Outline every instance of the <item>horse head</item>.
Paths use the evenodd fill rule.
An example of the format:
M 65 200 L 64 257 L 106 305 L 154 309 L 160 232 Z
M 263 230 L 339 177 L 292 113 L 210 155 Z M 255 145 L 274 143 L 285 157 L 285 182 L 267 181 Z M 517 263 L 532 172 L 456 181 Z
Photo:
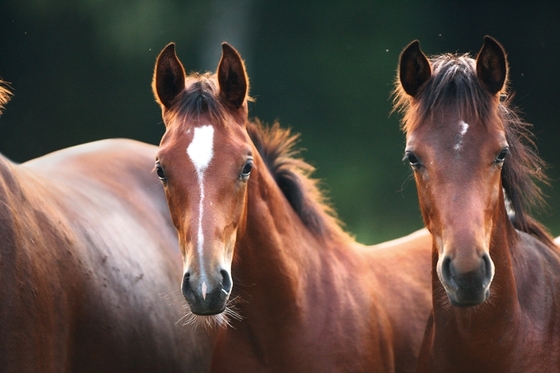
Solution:
M 490 255 L 491 242 L 496 239 L 496 233 L 508 223 L 502 181 L 502 168 L 509 161 L 511 150 L 499 98 L 507 79 L 507 62 L 505 52 L 499 43 L 490 37 L 486 37 L 482 48 L 475 59 L 468 56 L 446 54 L 430 60 L 423 54 L 417 41 L 410 44 L 401 54 L 399 69 L 399 83 L 397 100 L 405 108 L 404 129 L 406 133 L 405 158 L 413 169 L 423 218 L 434 239 L 434 245 L 438 255 L 436 270 L 439 278 L 452 304 L 465 307 L 480 304 L 488 298 L 494 274 L 494 264 Z
M 177 229 L 183 258 L 183 269 L 182 292 L 193 313 L 199 315 L 216 315 L 225 310 L 233 285 L 231 271 L 237 237 L 243 232 L 246 212 L 246 189 L 253 165 L 251 142 L 245 129 L 248 113 L 247 105 L 249 84 L 243 61 L 237 51 L 225 42 L 222 46 L 222 57 L 215 73 L 187 75 L 175 52 L 175 44 L 169 44 L 160 54 L 157 60 L 153 80 L 153 90 L 162 110 L 166 131 L 162 138 L 156 162 L 156 171 L 164 186 L 172 219 Z

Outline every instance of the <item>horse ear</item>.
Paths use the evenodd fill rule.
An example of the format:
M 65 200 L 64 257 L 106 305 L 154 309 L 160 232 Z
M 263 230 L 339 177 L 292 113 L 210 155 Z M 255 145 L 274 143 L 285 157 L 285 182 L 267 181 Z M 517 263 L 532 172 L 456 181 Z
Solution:
M 247 96 L 249 80 L 248 79 L 245 68 L 244 63 L 239 54 L 235 49 L 225 42 L 222 45 L 222 56 L 218 66 L 218 70 L 217 73 L 220 90 L 220 94 L 225 101 L 231 106 L 236 109 L 240 108 Z
M 481 83 L 491 94 L 495 94 L 501 91 L 506 81 L 508 69 L 507 64 L 506 54 L 504 49 L 496 40 L 489 36 L 484 36 L 484 43 L 476 59 L 476 70 L 478 78 Z
M 176 55 L 174 43 L 169 43 L 162 51 L 159 55 L 156 62 L 152 84 L 152 88 L 157 102 L 164 107 L 169 109 L 174 99 L 184 90 L 186 73 L 183 66 Z
M 399 67 L 399 79 L 402 87 L 407 94 L 413 97 L 416 96 L 420 88 L 431 76 L 431 66 L 427 58 L 421 50 L 419 41 L 417 40 L 409 44 L 403 51 L 400 56 Z

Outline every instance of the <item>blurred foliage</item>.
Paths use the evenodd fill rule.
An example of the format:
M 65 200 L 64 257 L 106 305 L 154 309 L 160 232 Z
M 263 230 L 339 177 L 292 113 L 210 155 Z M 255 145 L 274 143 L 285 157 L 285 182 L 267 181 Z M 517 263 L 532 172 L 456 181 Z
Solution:
M 176 41 L 179 56 L 188 70 L 214 70 L 219 60 L 221 41 L 228 41 L 237 48 L 246 60 L 251 83 L 251 94 L 258 99 L 250 106 L 251 114 L 267 122 L 276 120 L 302 134 L 301 146 L 305 148 L 304 157 L 314 165 L 347 229 L 365 243 L 374 243 L 404 235 L 422 226 L 414 184 L 407 166 L 401 161 L 405 139 L 399 129 L 400 115 L 391 113 L 391 93 L 399 53 L 411 40 L 420 39 L 424 52 L 431 54 L 446 52 L 477 52 L 486 33 L 496 37 L 509 53 L 511 85 L 517 93 L 514 102 L 522 108 L 527 120 L 533 124 L 541 155 L 551 164 L 552 187 L 546 187 L 550 205 L 548 212 L 538 216 L 556 235 L 560 234 L 560 204 L 556 112 L 560 75 L 554 73 L 560 54 L 560 4 L 556 1 L 527 2 L 503 1 L 333 1 L 314 2 L 303 0 L 266 1 L 246 0 L 217 1 L 129 0 L 19 0 L 0 3 L 0 23 L 1 39 L 0 76 L 12 83 L 15 95 L 0 121 L 0 148 L 3 154 L 16 161 L 23 161 L 63 147 L 107 137 L 129 137 L 156 144 L 163 133 L 159 109 L 153 100 L 150 86 L 154 61 L 160 50 L 170 41 Z

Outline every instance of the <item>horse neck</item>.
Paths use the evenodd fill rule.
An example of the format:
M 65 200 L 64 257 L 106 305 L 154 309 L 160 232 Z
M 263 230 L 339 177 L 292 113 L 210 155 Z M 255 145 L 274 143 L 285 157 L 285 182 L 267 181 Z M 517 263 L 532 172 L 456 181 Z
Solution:
M 244 319 L 242 325 L 282 325 L 287 319 L 292 326 L 302 322 L 301 309 L 306 307 L 305 302 L 309 301 L 309 292 L 313 292 L 312 288 L 324 285 L 322 266 L 332 257 L 331 253 L 341 246 L 335 236 L 328 240 L 319 238 L 305 226 L 269 173 L 260 171 L 251 175 L 247 193 L 247 213 L 244 233 L 238 238 L 232 272 L 237 288 L 237 293 L 248 302 L 239 303 Z M 261 158 L 255 157 L 256 170 L 267 169 Z M 275 331 L 270 331 L 270 335 L 274 335 Z
M 238 266 L 242 276 L 250 274 L 252 283 L 266 283 L 268 289 L 276 295 L 270 298 L 278 299 L 280 294 L 285 294 L 287 299 L 294 299 L 298 289 L 299 278 L 305 273 L 313 272 L 320 264 L 320 258 L 319 251 L 324 248 L 320 244 L 321 239 L 315 236 L 302 222 L 297 214 L 290 205 L 273 179 L 266 171 L 251 176 L 247 198 L 247 211 L 245 231 L 238 241 L 236 249 L 236 254 L 239 259 Z M 259 164 L 258 169 L 264 169 L 264 164 Z
M 334 301 L 332 291 L 337 288 L 334 283 L 338 279 L 331 273 L 334 268 L 344 271 L 335 255 L 342 257 L 341 250 L 348 249 L 348 242 L 343 242 L 344 236 L 336 231 L 335 225 L 323 240 L 305 226 L 268 171 L 259 155 L 254 155 L 254 165 L 247 191 L 246 221 L 243 233 L 237 239 L 232 270 L 234 282 L 234 295 L 241 299 L 235 304 L 243 320 L 232 322 L 233 328 L 223 329 L 213 356 L 213 371 L 229 371 L 232 360 L 242 365 L 242 371 L 259 371 L 265 366 L 277 366 L 293 372 L 308 371 L 316 362 L 307 361 L 296 369 L 296 365 L 303 363 L 301 346 L 316 342 L 316 335 L 326 327 L 330 328 L 331 324 L 319 321 L 332 316 L 325 313 L 325 305 Z

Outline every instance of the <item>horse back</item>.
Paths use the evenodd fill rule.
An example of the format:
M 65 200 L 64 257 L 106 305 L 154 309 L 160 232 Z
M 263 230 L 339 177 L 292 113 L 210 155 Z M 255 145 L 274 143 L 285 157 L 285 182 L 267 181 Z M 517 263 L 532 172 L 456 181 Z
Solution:
M 210 339 L 205 330 L 195 331 L 180 324 L 185 309 L 177 291 L 181 276 L 181 264 L 175 230 L 171 223 L 159 181 L 151 173 L 156 147 L 128 140 L 105 140 L 59 151 L 23 164 L 11 166 L 12 176 L 4 185 L 7 191 L 0 207 L 1 230 L 0 236 L 6 239 L 1 243 L 0 304 L 0 322 L 4 330 L 0 348 L 0 362 L 5 372 L 63 372 L 67 371 L 100 372 L 205 371 L 210 351 Z
M 390 323 L 394 348 L 395 361 L 399 362 L 400 372 L 413 371 L 418 357 L 423 335 L 430 312 L 431 306 L 431 283 L 432 237 L 426 229 L 421 229 L 404 237 L 373 246 L 368 250 L 371 266 L 370 274 L 376 276 L 380 285 L 375 290 Z

